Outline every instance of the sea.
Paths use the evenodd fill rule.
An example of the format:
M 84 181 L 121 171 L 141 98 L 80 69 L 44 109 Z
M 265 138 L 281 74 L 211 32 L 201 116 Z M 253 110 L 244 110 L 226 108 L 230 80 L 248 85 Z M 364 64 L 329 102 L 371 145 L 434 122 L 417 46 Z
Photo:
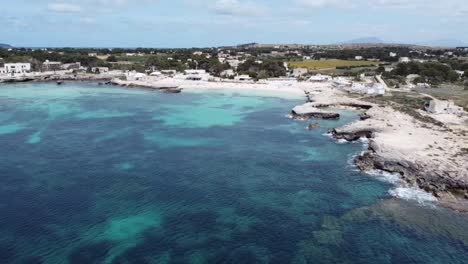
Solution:
M 288 117 L 290 110 L 305 100 L 218 92 L 169 94 L 145 89 L 105 86 L 84 82 L 70 82 L 59 86 L 53 83 L 0 84 L 0 263 L 243 263 L 468 263 L 468 216 L 440 207 L 431 195 L 399 184 L 398 177 L 379 172 L 364 174 L 354 167 L 352 159 L 366 148 L 365 141 L 351 144 L 336 141 L 326 135 L 328 130 L 357 120 L 360 112 L 340 111 L 341 120 L 295 121 Z M 307 125 L 318 122 L 319 129 L 308 130 Z

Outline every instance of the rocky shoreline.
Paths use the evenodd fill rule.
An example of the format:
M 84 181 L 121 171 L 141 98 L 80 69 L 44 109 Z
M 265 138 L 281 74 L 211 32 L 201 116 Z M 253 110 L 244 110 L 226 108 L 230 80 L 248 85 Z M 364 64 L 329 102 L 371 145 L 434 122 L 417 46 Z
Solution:
M 340 91 L 332 89 L 328 90 L 323 90 L 319 92 L 304 91 L 309 95 L 309 102 L 293 109 L 292 113 L 301 118 L 306 113 L 316 113 L 318 108 L 321 112 L 331 113 L 323 109 L 342 108 L 351 108 L 363 110 L 360 120 L 332 130 L 329 132 L 336 140 L 356 141 L 366 137 L 369 141 L 369 148 L 355 158 L 355 165 L 363 172 L 379 170 L 399 175 L 403 183 L 409 186 L 416 186 L 423 190 L 432 194 L 437 198 L 439 205 L 462 212 L 468 212 L 468 154 L 463 146 L 468 146 L 468 134 L 466 129 L 446 124 L 442 127 L 422 122 L 389 106 L 384 106 L 349 97 Z M 301 110 L 298 116 L 296 112 L 297 109 Z

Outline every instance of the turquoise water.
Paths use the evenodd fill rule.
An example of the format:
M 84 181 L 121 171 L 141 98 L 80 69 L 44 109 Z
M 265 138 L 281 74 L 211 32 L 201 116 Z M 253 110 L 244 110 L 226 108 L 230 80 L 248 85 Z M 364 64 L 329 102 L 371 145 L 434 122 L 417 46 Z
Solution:
M 293 121 L 286 116 L 292 107 L 303 102 L 275 98 L 212 94 L 166 94 L 145 90 L 98 86 L 90 83 L 71 83 L 61 86 L 50 84 L 0 85 L 0 263 L 465 263 L 468 258 L 468 222 L 466 216 L 440 208 L 392 198 L 389 194 L 391 185 L 356 171 L 349 163 L 350 158 L 362 150 L 361 144 L 338 144 L 323 135 L 328 129 L 356 120 L 358 113 L 344 112 L 340 121 L 319 121 L 321 128 L 311 131 L 305 129 L 308 123 Z

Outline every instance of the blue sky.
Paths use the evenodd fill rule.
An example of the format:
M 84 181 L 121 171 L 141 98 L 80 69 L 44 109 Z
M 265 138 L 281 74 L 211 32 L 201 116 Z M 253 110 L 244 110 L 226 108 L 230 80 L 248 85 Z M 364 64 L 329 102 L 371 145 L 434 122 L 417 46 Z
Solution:
M 204 47 L 239 44 L 248 42 L 277 43 L 329 44 L 362 37 L 378 37 L 388 42 L 421 43 L 438 39 L 456 39 L 468 44 L 468 2 L 464 0 L 293 0 L 286 1 L 268 0 L 104 0 L 2 0 L 0 7 L 0 42 L 20 46 L 122 47 Z

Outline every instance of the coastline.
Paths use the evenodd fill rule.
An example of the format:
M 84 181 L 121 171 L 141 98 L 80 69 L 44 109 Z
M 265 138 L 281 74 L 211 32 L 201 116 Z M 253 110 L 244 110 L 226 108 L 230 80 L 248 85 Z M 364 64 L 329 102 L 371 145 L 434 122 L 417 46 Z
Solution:
M 394 106 L 382 105 L 368 102 L 360 98 L 350 98 L 346 93 L 332 88 L 328 89 L 314 87 L 305 90 L 309 97 L 309 102 L 303 106 L 306 111 L 314 112 L 323 108 L 346 107 L 362 108 L 364 112 L 360 120 L 335 129 L 329 132 L 336 139 L 350 142 L 365 138 L 369 139 L 368 149 L 356 157 L 354 161 L 356 165 L 361 171 L 370 172 L 377 170 L 398 175 L 400 179 L 407 187 L 418 188 L 436 197 L 439 205 L 461 212 L 468 212 L 468 156 L 464 147 L 468 145 L 468 131 L 466 126 L 444 122 L 442 124 L 422 122 L 407 114 L 396 110 Z M 433 119 L 443 120 L 439 117 L 434 116 Z
M 368 138 L 368 149 L 356 157 L 354 161 L 356 166 L 363 172 L 369 172 L 377 170 L 395 174 L 410 188 L 416 187 L 435 196 L 439 205 L 462 212 L 468 212 L 468 160 L 466 150 L 463 146 L 468 146 L 468 129 L 464 126 L 448 122 L 439 124 L 423 122 L 388 105 L 383 105 L 367 101 L 363 98 L 353 98 L 343 91 L 334 88 L 326 83 L 310 83 L 300 82 L 293 86 L 283 88 L 261 83 L 244 83 L 222 82 L 192 81 L 173 79 L 166 79 L 154 81 L 125 81 L 109 76 L 88 74 L 84 75 L 67 76 L 59 75 L 43 80 L 33 80 L 46 82 L 53 81 L 102 81 L 108 84 L 130 87 L 137 87 L 168 91 L 196 93 L 205 92 L 214 92 L 275 97 L 290 99 L 307 99 L 308 102 L 293 109 L 292 114 L 295 118 L 305 120 L 313 118 L 334 119 L 332 108 L 359 109 L 364 112 L 360 120 L 335 129 L 329 132 L 336 139 L 350 142 Z M 428 115 L 434 120 L 445 121 L 441 117 Z

